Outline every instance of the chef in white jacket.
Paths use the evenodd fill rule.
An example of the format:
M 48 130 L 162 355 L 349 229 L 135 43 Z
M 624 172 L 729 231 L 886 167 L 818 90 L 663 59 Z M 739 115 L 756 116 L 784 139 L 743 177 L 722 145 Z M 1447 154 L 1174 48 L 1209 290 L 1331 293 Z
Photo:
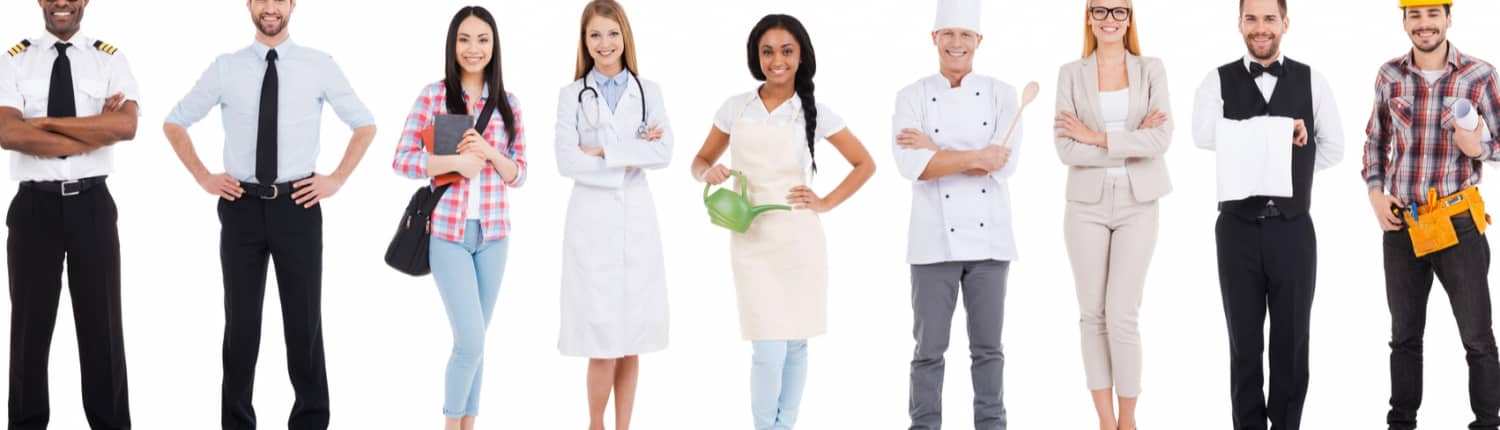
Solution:
M 659 85 L 639 78 L 629 24 L 621 7 L 612 0 L 591 1 L 584 11 L 575 81 L 559 91 L 556 131 L 556 158 L 561 174 L 575 181 L 567 212 L 563 249 L 559 351 L 566 356 L 589 358 L 588 393 L 592 418 L 599 424 L 612 391 L 616 397 L 617 417 L 630 417 L 638 371 L 638 355 L 664 349 L 668 343 L 668 305 L 662 247 L 655 207 L 647 179 L 647 171 L 669 166 L 673 141 Z
M 1007 181 L 1015 169 L 1016 156 L 1021 137 L 1019 125 L 1007 143 L 1003 141 L 1019 108 L 1016 89 L 996 79 L 972 73 L 974 54 L 983 38 L 979 26 L 980 0 L 939 0 L 938 18 L 932 36 L 940 61 L 940 73 L 911 84 L 898 93 L 893 121 L 894 153 L 899 172 L 913 183 L 908 256 L 911 272 L 916 348 L 912 361 L 909 409 L 912 429 L 940 429 L 944 358 L 956 303 L 961 296 L 966 308 L 974 392 L 975 430 L 1006 429 L 1006 413 L 1003 401 L 1003 356 L 1001 340 L 1008 263 L 1016 258 Z

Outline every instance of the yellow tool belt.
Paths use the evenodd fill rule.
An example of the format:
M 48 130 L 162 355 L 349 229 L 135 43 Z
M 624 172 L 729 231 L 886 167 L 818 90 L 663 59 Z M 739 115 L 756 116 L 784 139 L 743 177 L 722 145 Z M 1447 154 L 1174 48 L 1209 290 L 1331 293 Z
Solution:
M 1416 257 L 1420 257 L 1455 246 L 1459 241 L 1452 222 L 1452 218 L 1466 214 L 1473 219 L 1479 232 L 1482 236 L 1491 220 L 1485 212 L 1483 200 L 1477 187 L 1470 187 L 1454 194 L 1438 199 L 1435 189 L 1429 190 L 1427 204 L 1416 208 L 1415 214 L 1410 210 L 1402 210 Z

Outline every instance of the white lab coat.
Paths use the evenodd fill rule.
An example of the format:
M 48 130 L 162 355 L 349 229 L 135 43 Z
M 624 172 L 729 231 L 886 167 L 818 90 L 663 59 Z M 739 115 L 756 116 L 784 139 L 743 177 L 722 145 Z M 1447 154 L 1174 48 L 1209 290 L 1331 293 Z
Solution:
M 893 120 L 893 151 L 899 172 L 914 184 L 909 232 L 908 263 L 915 265 L 962 261 L 1013 261 L 1018 257 L 1014 238 L 1008 183 L 1018 163 L 1023 132 L 1018 124 L 1009 142 L 1012 153 L 1006 166 L 1001 170 L 985 176 L 954 175 L 933 180 L 918 179 L 935 155 L 935 151 L 904 149 L 894 143 L 894 138 L 905 128 L 921 129 L 941 150 L 959 151 L 976 150 L 992 145 L 999 145 L 1019 108 L 1018 92 L 1013 87 L 993 78 L 971 74 L 964 78 L 958 88 L 951 88 L 947 79 L 940 75 L 931 76 L 906 87 L 898 94 Z
M 662 139 L 652 143 L 635 137 L 641 121 L 641 92 L 631 77 L 614 113 L 610 111 L 602 93 L 597 98 L 586 92 L 582 103 L 598 103 L 598 128 L 591 127 L 580 111 L 578 96 L 584 85 L 581 79 L 559 90 L 556 130 L 556 159 L 561 174 L 575 181 L 568 209 L 564 234 L 561 284 L 561 317 L 559 349 L 563 355 L 596 358 L 612 358 L 664 350 L 668 339 L 668 308 L 662 247 L 654 203 L 644 170 L 668 167 L 674 142 L 659 87 L 650 81 L 641 82 L 646 92 L 648 128 L 657 125 L 665 131 Z M 604 159 L 587 155 L 579 147 L 601 147 L 606 151 Z M 588 85 L 598 91 L 597 83 Z

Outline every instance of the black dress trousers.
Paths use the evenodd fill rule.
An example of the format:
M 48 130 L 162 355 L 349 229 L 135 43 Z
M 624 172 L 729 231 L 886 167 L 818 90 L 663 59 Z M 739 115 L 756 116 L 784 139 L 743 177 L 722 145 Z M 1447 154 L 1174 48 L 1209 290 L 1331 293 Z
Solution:
M 65 266 L 80 356 L 83 407 L 87 422 L 93 430 L 122 430 L 131 428 L 121 314 L 121 268 L 116 206 L 108 189 L 102 182 L 77 195 L 67 196 L 21 187 L 10 204 L 6 220 L 9 233 L 7 243 L 11 318 L 8 429 L 15 430 L 45 429 L 49 421 L 48 359 L 62 287 L 62 278 Z
M 281 193 L 274 199 L 267 200 L 248 193 L 234 201 L 219 199 L 218 212 L 221 223 L 221 261 L 225 291 L 225 333 L 223 346 L 222 429 L 256 429 L 256 417 L 252 401 L 255 368 L 259 352 L 263 303 L 269 263 L 274 262 L 284 324 L 288 370 L 296 397 L 286 428 L 293 430 L 326 429 L 329 423 L 329 396 L 321 322 L 322 218 L 320 205 L 305 209 L 293 201 L 288 193 Z

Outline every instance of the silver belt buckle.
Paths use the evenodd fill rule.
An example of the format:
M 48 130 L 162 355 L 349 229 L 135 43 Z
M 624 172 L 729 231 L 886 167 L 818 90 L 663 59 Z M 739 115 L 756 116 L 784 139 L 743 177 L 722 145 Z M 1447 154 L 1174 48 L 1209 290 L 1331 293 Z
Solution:
M 61 195 L 65 197 L 78 195 L 81 191 L 81 185 L 79 180 L 68 180 L 60 183 L 60 187 Z M 70 191 L 70 186 L 72 187 L 72 191 Z
M 279 195 L 279 188 L 274 183 L 268 187 L 274 191 L 268 196 L 264 195 L 263 193 L 258 195 L 261 199 L 266 200 L 275 200 Z

